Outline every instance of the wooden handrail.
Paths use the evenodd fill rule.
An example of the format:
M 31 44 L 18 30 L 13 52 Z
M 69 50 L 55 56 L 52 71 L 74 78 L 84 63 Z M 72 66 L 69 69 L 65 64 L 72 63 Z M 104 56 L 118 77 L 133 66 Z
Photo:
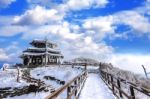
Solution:
M 77 65 L 81 66 L 90 65 L 99 66 L 99 64 L 93 63 L 94 64 L 90 63 L 64 63 L 60 65 Z
M 123 98 L 124 95 L 127 99 L 135 99 L 135 90 L 142 93 L 147 96 L 150 97 L 150 90 L 142 87 L 143 88 L 139 88 L 137 85 L 130 82 L 128 82 L 124 79 L 117 77 L 116 77 L 113 75 L 107 72 L 103 71 L 100 69 L 99 68 L 100 72 L 100 75 L 102 79 L 106 84 L 106 86 L 107 84 L 109 88 L 113 91 L 114 95 L 116 95 L 118 97 Z M 130 94 L 127 92 L 125 92 L 122 88 L 120 83 L 127 84 L 129 86 Z M 117 94 L 115 91 L 115 87 L 119 92 Z M 109 79 L 110 77 L 111 79 L 112 80 Z M 115 79 L 116 81 L 117 82 L 114 81 Z
M 63 92 L 64 92 L 65 89 L 67 89 L 67 95 L 66 99 L 71 99 L 71 97 L 76 91 L 75 97 L 78 97 L 81 90 L 87 77 L 87 73 L 85 70 L 84 72 L 74 78 L 63 86 L 61 87 L 53 93 L 47 96 L 45 99 L 56 99 L 56 97 L 57 97 Z

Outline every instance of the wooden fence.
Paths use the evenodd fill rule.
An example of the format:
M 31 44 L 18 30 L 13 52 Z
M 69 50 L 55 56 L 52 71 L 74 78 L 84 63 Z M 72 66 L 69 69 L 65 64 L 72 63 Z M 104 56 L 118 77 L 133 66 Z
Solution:
M 84 72 L 77 76 L 73 79 L 57 90 L 53 93 L 46 97 L 45 99 L 57 99 L 58 96 L 62 94 L 65 90 L 67 91 L 66 94 L 66 98 L 64 99 L 71 99 L 72 95 L 73 97 L 74 95 L 75 99 L 78 99 L 80 93 L 84 85 L 85 81 L 87 77 L 87 73 L 85 70 Z
M 66 67 L 66 65 L 74 67 L 77 66 L 83 66 L 86 71 L 87 69 L 87 65 L 90 65 L 86 63 L 65 63 L 60 65 L 65 65 Z
M 150 99 L 150 90 L 146 89 L 147 88 L 142 88 L 138 86 L 137 85 L 130 82 L 128 82 L 125 80 L 121 78 L 118 78 L 113 75 L 108 73 L 101 70 L 100 71 L 100 75 L 102 79 L 106 84 L 112 91 L 115 96 L 117 96 L 118 99 L 136 99 L 135 91 L 136 92 L 137 92 L 144 95 L 145 96 L 149 98 L 147 99 Z M 127 85 L 129 90 L 127 91 L 123 90 L 125 89 L 124 86 Z

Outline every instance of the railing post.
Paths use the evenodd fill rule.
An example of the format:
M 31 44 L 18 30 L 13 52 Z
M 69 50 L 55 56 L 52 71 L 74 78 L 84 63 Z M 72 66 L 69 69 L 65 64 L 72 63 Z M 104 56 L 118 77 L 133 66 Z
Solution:
M 103 71 L 101 71 L 103 79 L 104 79 L 105 75 Z
M 101 69 L 101 63 L 100 61 L 99 68 L 101 72 L 102 67 Z
M 85 62 L 85 72 L 87 69 L 87 64 Z
M 75 88 L 74 86 L 75 90 L 76 88 L 75 93 L 75 97 L 77 94 L 77 89 L 78 91 L 77 86 L 77 78 L 74 83 Z
M 104 71 L 104 79 L 106 82 L 106 73 Z
M 69 85 L 67 88 L 67 99 L 71 99 L 68 97 L 70 96 L 71 88 Z
M 133 86 L 131 85 L 130 84 L 130 89 L 131 99 L 135 99 L 135 95 Z
M 121 90 L 120 81 L 121 80 L 117 79 L 117 84 L 119 89 L 117 90 L 119 90 L 119 94 L 122 99 L 122 94 L 120 90 Z
M 78 79 L 78 84 L 80 89 L 81 83 L 81 79 L 80 81 L 81 75 Z
M 80 78 L 81 83 L 83 79 L 83 74 Z
M 109 74 L 107 74 L 108 85 L 110 83 L 109 80 Z
M 63 92 L 63 91 L 67 91 L 67 93 L 65 94 L 67 94 L 65 99 L 71 99 L 73 94 L 75 97 L 75 99 L 78 99 L 79 93 L 80 95 L 81 89 L 82 89 L 84 84 L 84 80 L 87 74 L 86 75 L 86 71 L 81 74 L 77 76 L 73 79 L 60 88 L 50 95 L 47 96 L 46 99 L 57 99 L 55 98 Z
M 105 80 L 107 83 L 107 73 L 105 73 Z
M 111 74 L 111 80 L 112 90 L 114 94 L 114 87 L 113 80 L 113 76 Z
M 74 68 L 74 63 L 72 63 L 72 68 Z

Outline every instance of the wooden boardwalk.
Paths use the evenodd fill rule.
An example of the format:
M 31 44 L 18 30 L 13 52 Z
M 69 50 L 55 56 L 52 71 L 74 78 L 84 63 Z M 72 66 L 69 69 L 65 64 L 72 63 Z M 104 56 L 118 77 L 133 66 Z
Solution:
M 81 92 L 80 97 L 79 95 L 79 99 L 115 99 L 115 98 L 113 94 L 105 84 L 102 80 L 98 74 L 97 74 L 92 73 L 88 74 L 88 76 L 82 91 Z

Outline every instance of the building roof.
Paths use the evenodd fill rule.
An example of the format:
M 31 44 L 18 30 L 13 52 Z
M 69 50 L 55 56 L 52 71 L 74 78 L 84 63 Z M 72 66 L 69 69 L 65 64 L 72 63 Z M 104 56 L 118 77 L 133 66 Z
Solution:
M 30 48 L 26 48 L 28 49 L 24 51 L 45 51 L 46 49 L 46 48 L 40 48 L 32 47 L 28 47 Z M 59 52 L 60 54 L 60 50 L 58 49 L 48 48 L 47 47 L 47 51 L 55 52 Z
M 41 43 L 45 44 L 47 41 L 47 44 L 51 44 L 56 46 L 57 48 L 57 44 L 48 40 L 44 39 L 46 40 L 39 39 L 35 39 L 31 42 L 29 43 L 32 45 L 34 45 L 36 43 Z
M 43 40 L 34 39 L 30 44 L 34 46 L 32 47 L 27 48 L 24 52 L 23 50 L 23 53 L 20 57 L 22 58 L 26 56 L 37 56 L 46 55 L 46 54 L 51 56 L 55 56 L 62 57 L 63 59 L 63 55 L 62 55 L 60 50 L 58 49 L 56 49 L 57 44 L 52 42 L 47 41 L 47 39 Z M 48 46 L 45 46 L 46 45 Z
M 29 52 L 25 52 L 19 57 L 27 56 L 31 56 L 29 55 L 34 56 L 39 56 L 47 54 L 52 56 L 56 56 L 63 57 L 63 55 L 62 54 L 58 54 L 48 53 L 42 52 L 44 53 L 37 53 Z

